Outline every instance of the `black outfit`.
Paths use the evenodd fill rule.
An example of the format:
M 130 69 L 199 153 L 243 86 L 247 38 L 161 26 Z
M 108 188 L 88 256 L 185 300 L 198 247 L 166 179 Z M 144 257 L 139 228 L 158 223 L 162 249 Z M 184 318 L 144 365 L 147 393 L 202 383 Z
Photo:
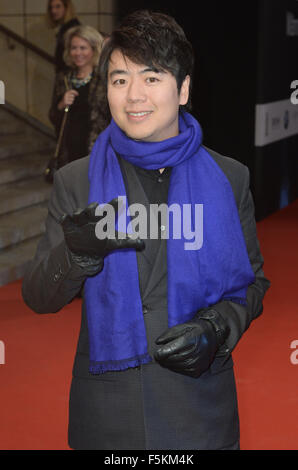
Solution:
M 62 71 L 66 71 L 67 67 L 63 60 L 64 46 L 64 36 L 67 30 L 68 30 L 73 27 L 77 26 L 81 24 L 79 20 L 76 18 L 74 18 L 69 21 L 61 26 L 56 36 L 55 62 L 56 68 L 56 72 Z
M 262 313 L 262 301 L 269 284 L 262 271 L 263 259 L 257 242 L 253 203 L 249 188 L 248 169 L 241 163 L 208 150 L 231 183 L 251 264 L 257 279 L 247 290 L 247 307 L 228 301 L 222 301 L 214 306 L 231 328 L 226 343 L 229 351 L 223 356 L 217 356 L 207 371 L 196 379 L 161 367 L 156 361 L 128 370 L 92 375 L 88 372 L 89 364 L 89 342 L 85 303 L 83 293 L 82 321 L 73 370 L 69 408 L 69 446 L 76 449 L 126 450 L 133 449 L 239 449 L 239 428 L 236 391 L 231 352 L 253 319 Z M 66 246 L 62 229 L 58 221 L 63 213 L 71 214 L 79 207 L 87 207 L 89 190 L 88 172 L 89 156 L 78 160 L 60 169 L 56 174 L 46 225 L 46 233 L 39 244 L 36 255 L 28 269 L 23 282 L 23 297 L 28 306 L 39 313 L 57 312 L 75 297 L 86 279 L 86 274 L 70 257 Z M 137 253 L 140 288 L 149 354 L 153 357 L 157 347 L 155 341 L 168 327 L 167 292 L 167 239 L 152 240 L 147 239 L 145 250 Z M 120 159 L 121 168 L 126 187 L 129 205 L 137 202 L 144 205 L 149 213 L 149 203 L 166 202 L 171 171 L 167 169 L 162 173 L 140 169 Z
M 69 162 L 88 155 L 88 140 L 91 129 L 90 122 L 90 108 L 88 99 L 89 95 L 90 82 L 78 88 L 74 88 L 79 94 L 75 99 L 73 104 L 69 110 L 65 132 L 65 145 L 67 149 L 68 157 L 68 162 Z
M 74 88 L 79 94 L 76 96 L 74 102 L 69 108 L 66 123 L 63 134 L 58 160 L 58 166 L 59 168 L 72 161 L 85 156 L 89 154 L 90 148 L 90 136 L 92 128 L 91 119 L 91 108 L 90 103 L 95 93 L 94 82 L 94 73 L 92 73 L 91 80 L 87 83 L 78 87 L 74 87 L 72 83 L 72 71 L 69 71 L 66 75 L 62 72 L 56 75 L 56 80 L 53 92 L 51 107 L 49 111 L 49 118 L 55 128 L 57 139 L 58 138 L 64 114 L 64 110 L 59 110 L 58 105 L 66 91 L 65 78 L 67 79 L 68 89 Z

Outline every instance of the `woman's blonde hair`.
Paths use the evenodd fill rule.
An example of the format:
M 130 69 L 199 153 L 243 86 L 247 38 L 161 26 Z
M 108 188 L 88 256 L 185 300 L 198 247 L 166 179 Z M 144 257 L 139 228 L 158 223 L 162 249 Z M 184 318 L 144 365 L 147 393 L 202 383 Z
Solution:
M 60 0 L 61 2 L 64 6 L 65 10 L 65 14 L 63 19 L 63 23 L 66 23 L 72 19 L 76 17 L 75 7 L 74 6 L 72 2 L 72 0 Z M 46 21 L 49 27 L 54 28 L 59 24 L 59 23 L 53 20 L 51 13 L 51 6 L 52 0 L 48 0 L 46 17 Z
M 96 29 L 90 26 L 84 25 L 80 25 L 72 28 L 67 31 L 64 38 L 64 54 L 63 56 L 65 64 L 73 69 L 73 63 L 70 54 L 71 42 L 74 37 L 78 37 L 83 39 L 87 41 L 90 45 L 94 52 L 93 61 L 93 66 L 97 66 L 98 64 L 104 38 Z

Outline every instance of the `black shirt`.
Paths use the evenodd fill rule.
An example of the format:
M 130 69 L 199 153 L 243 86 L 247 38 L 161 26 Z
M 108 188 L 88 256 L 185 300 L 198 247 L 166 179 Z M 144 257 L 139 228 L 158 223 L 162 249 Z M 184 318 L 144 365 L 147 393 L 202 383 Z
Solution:
M 172 168 L 169 167 L 164 169 L 162 173 L 158 170 L 148 170 L 134 165 L 135 172 L 144 191 L 147 197 L 149 205 L 154 205 L 167 204 L 168 200 L 168 193 L 170 181 L 170 177 Z M 158 239 L 162 239 L 162 217 L 160 212 L 158 212 Z M 128 190 L 127 181 L 126 184 L 126 191 Z M 121 167 L 121 158 L 119 161 Z M 148 234 L 149 237 L 149 231 Z
M 164 169 L 164 170 L 161 174 L 159 170 L 148 170 L 135 166 L 135 170 L 144 190 L 150 204 L 156 204 L 167 203 L 168 199 L 168 192 L 171 172 L 172 168 L 169 167 Z

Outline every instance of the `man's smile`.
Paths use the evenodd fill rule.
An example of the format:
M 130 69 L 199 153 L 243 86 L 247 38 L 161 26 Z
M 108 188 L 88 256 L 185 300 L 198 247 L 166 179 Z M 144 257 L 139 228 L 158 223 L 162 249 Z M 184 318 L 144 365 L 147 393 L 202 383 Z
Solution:
M 153 114 L 152 113 L 152 111 L 140 111 L 136 112 L 131 111 L 127 111 L 127 115 L 129 120 L 135 122 L 141 122 L 147 119 L 149 115 Z

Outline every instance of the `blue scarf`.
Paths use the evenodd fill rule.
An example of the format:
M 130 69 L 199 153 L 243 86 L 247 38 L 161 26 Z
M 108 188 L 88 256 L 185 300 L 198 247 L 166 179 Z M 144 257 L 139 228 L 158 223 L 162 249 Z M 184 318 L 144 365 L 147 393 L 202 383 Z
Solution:
M 90 183 L 89 202 L 104 204 L 119 196 L 126 196 L 126 190 L 116 153 L 132 164 L 147 169 L 155 169 L 172 167 L 168 197 L 168 207 L 172 204 L 192 204 L 192 217 L 195 204 L 203 204 L 203 246 L 197 250 L 185 250 L 186 238 L 174 239 L 170 229 L 167 244 L 168 292 L 168 327 L 189 321 L 199 309 L 213 305 L 222 300 L 230 300 L 245 304 L 248 285 L 254 282 L 254 275 L 249 260 L 232 189 L 225 175 L 202 145 L 202 132 L 199 124 L 189 113 L 184 113 L 179 116 L 179 135 L 160 142 L 149 142 L 135 141 L 127 137 L 113 120 L 106 130 L 99 135 L 91 152 L 89 168 L 89 179 Z M 105 258 L 103 271 L 93 277 L 88 278 L 85 284 L 85 299 L 89 333 L 90 351 L 90 373 L 97 374 L 113 370 L 122 370 L 152 361 L 147 349 L 147 341 L 140 294 L 136 251 L 131 249 L 113 251 Z

